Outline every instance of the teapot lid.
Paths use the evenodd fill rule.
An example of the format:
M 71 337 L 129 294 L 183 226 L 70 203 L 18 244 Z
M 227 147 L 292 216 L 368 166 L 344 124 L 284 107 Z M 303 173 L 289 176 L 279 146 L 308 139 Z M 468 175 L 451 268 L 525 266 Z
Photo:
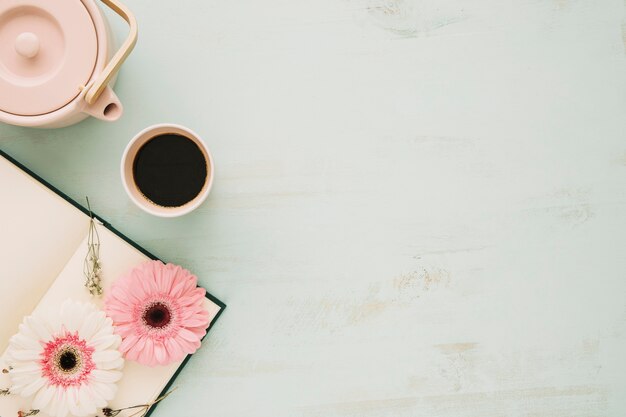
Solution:
M 88 11 L 80 0 L 51 1 L 47 0 L 3 0 L 0 4 L 0 111 L 23 116 L 34 116 L 49 113 L 64 107 L 79 95 L 82 87 L 89 82 L 95 67 L 98 50 L 98 40 L 95 26 Z

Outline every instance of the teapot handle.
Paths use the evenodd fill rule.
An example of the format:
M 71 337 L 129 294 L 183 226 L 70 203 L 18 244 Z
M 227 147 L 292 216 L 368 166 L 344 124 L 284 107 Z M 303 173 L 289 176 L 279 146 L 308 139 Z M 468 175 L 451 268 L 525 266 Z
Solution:
M 117 73 L 120 67 L 133 49 L 137 41 L 138 33 L 138 29 L 136 19 L 130 10 L 117 0 L 100 0 L 125 20 L 129 25 L 129 33 L 126 39 L 120 48 L 115 54 L 99 76 L 95 80 L 87 92 L 85 98 L 88 104 L 93 104 L 98 98 L 110 81 L 113 76 Z

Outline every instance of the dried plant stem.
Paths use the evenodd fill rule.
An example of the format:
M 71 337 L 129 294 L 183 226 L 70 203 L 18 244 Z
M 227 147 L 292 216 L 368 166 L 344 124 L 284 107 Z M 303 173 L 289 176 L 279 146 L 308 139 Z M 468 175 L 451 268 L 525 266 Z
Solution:
M 107 417 L 115 417 L 123 411 L 130 410 L 137 410 L 127 416 L 130 417 L 141 417 L 145 416 L 151 407 L 156 404 L 163 400 L 167 397 L 178 388 L 176 387 L 174 388 L 150 403 L 126 407 L 118 409 L 114 409 L 106 408 L 102 410 L 103 414 Z
M 100 241 L 95 219 L 92 213 L 88 197 L 86 199 L 90 218 L 90 222 L 87 240 L 87 248 L 88 250 L 84 262 L 84 266 L 85 286 L 89 291 L 92 296 L 101 296 L 103 292 L 101 284 L 101 264 L 99 255 Z

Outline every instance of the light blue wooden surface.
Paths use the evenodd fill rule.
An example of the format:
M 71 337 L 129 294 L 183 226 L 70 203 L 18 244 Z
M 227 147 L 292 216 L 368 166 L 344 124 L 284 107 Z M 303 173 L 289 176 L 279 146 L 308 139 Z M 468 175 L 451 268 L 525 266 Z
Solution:
M 161 405 L 155 416 L 436 416 L 621 417 L 626 415 L 626 98 L 624 3 L 620 0 L 466 1 L 454 0 L 183 1 L 127 0 L 140 22 L 140 38 L 115 87 L 126 109 L 122 120 L 113 124 L 90 120 L 69 128 L 51 131 L 0 126 L 0 147 L 77 200 L 88 194 L 96 211 L 130 237 L 158 255 L 196 271 L 203 285 L 230 306 L 179 379 L 180 390 Z M 209 201 L 191 216 L 168 220 L 151 217 L 133 206 L 122 190 L 118 163 L 127 141 L 142 128 L 161 121 L 187 125 L 202 135 L 216 157 L 216 180 Z M 125 27 L 116 21 L 113 28 L 122 36 Z

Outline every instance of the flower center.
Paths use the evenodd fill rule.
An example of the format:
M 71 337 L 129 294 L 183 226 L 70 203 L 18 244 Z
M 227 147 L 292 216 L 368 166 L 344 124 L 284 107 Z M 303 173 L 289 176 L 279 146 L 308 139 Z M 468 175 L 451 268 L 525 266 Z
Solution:
M 156 328 L 162 328 L 168 325 L 171 321 L 171 313 L 169 307 L 163 303 L 159 302 L 156 302 L 148 306 L 148 307 L 144 312 L 142 318 L 145 324 L 151 327 Z
M 42 374 L 52 386 L 61 386 L 65 388 L 72 386 L 78 386 L 87 380 L 92 371 L 96 368 L 92 356 L 95 348 L 87 346 L 86 341 L 80 338 L 77 332 L 73 333 L 66 332 L 55 337 L 50 341 L 45 344 L 40 361 Z
M 77 366 L 79 361 L 77 357 L 76 353 L 71 350 L 67 350 L 62 352 L 58 360 L 58 364 L 60 368 L 63 372 L 69 373 L 73 371 Z

